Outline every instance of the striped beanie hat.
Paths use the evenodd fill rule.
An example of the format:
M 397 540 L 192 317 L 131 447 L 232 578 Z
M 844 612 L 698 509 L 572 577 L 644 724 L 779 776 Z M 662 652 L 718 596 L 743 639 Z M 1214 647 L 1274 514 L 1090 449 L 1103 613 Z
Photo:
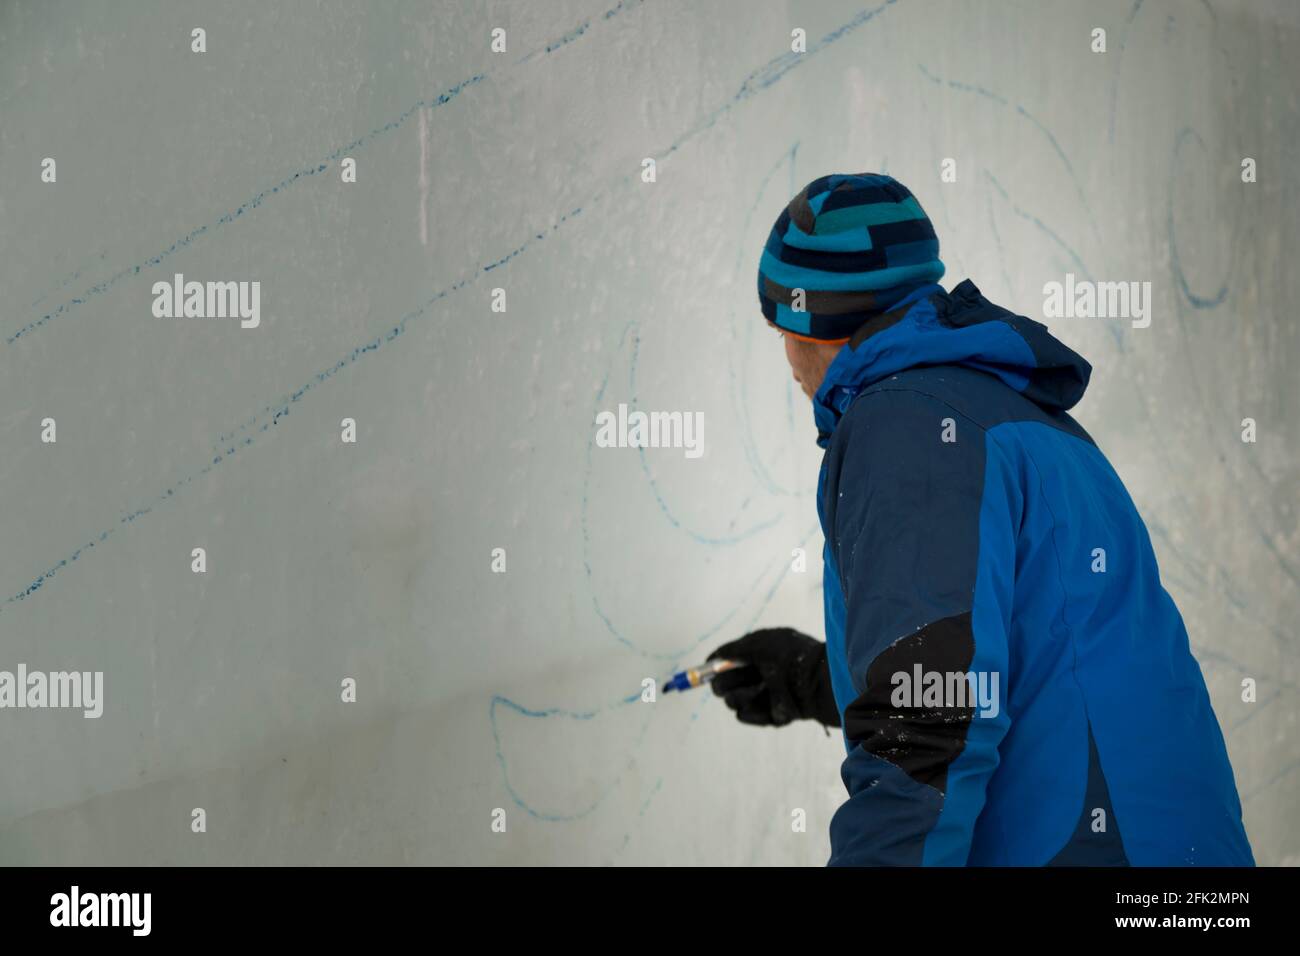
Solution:
M 940 246 L 930 220 L 907 188 L 886 174 L 827 175 L 813 181 L 789 203 L 777 220 L 769 236 L 759 265 L 758 288 L 762 312 L 771 324 L 798 338 L 831 343 L 847 341 L 868 319 L 885 312 L 919 286 L 937 281 L 946 270 L 938 255 Z M 795 290 L 803 290 L 802 309 L 795 310 Z

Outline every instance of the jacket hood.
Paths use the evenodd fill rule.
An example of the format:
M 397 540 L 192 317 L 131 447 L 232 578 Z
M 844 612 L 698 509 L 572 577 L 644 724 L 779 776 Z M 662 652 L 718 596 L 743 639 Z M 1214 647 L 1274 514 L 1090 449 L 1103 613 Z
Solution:
M 836 355 L 813 401 L 819 446 L 827 447 L 837 422 L 862 390 L 890 375 L 915 367 L 949 365 L 964 366 L 993 375 L 1048 411 L 1065 411 L 1081 399 L 1090 377 L 1091 364 L 1051 335 L 1045 325 L 988 302 L 970 280 L 965 280 L 948 293 L 935 283 L 920 287 L 900 301 L 894 309 L 867 322 Z

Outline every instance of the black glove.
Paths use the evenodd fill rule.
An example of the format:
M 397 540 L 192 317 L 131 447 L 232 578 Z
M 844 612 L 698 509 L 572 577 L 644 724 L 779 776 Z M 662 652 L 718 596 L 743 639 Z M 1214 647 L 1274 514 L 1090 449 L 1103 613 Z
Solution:
M 832 692 L 825 644 L 790 628 L 773 628 L 755 631 L 716 649 L 709 657 L 735 660 L 746 665 L 720 674 L 711 681 L 713 689 L 737 715 L 741 722 L 758 725 L 783 726 L 797 719 L 815 719 L 827 726 L 840 727 L 840 717 Z

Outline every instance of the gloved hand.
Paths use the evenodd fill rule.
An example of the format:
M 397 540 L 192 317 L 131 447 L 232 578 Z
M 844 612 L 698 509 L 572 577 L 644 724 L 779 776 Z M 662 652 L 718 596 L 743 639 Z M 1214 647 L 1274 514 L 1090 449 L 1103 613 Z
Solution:
M 815 719 L 827 726 L 840 727 L 840 716 L 833 697 L 825 644 L 790 628 L 771 628 L 754 631 L 735 641 L 723 645 L 709 655 L 709 660 L 720 658 L 743 662 L 746 666 L 723 672 L 712 680 L 712 688 L 736 714 L 741 723 L 781 727 L 797 719 Z

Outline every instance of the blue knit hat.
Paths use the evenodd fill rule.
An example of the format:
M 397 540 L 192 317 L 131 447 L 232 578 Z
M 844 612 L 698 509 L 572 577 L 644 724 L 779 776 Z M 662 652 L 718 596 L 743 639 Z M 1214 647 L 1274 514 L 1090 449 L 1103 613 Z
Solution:
M 866 173 L 853 175 L 828 175 L 815 180 L 790 202 L 773 226 L 759 264 L 758 288 L 762 312 L 771 324 L 798 337 L 825 342 L 846 342 L 866 321 L 885 312 L 919 286 L 937 281 L 946 270 L 938 257 L 939 243 L 930 221 L 908 189 L 888 175 Z M 803 290 L 803 310 L 792 309 L 795 289 Z

